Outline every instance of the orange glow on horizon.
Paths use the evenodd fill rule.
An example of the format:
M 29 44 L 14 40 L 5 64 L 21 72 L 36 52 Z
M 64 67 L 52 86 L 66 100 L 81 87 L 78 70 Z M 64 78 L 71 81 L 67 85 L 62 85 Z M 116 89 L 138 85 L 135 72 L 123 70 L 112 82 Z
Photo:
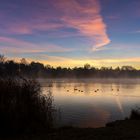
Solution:
M 26 59 L 28 63 L 32 62 L 32 61 L 41 63 L 45 65 L 49 65 L 55 67 L 62 66 L 60 67 L 65 67 L 69 68 L 68 67 L 72 68 L 77 67 L 83 67 L 85 63 L 86 65 L 87 63 L 94 67 L 100 68 L 101 67 L 110 67 L 115 68 L 119 66 L 119 67 L 124 66 L 131 66 L 137 69 L 140 69 L 140 58 L 131 58 L 115 59 L 93 59 L 95 60 L 89 59 L 73 59 L 61 57 L 59 57 L 45 56 L 47 57 L 45 58 L 49 60 L 38 59 L 32 59 L 28 58 Z M 20 62 L 21 58 L 8 58 L 10 61 L 11 59 L 17 62 Z

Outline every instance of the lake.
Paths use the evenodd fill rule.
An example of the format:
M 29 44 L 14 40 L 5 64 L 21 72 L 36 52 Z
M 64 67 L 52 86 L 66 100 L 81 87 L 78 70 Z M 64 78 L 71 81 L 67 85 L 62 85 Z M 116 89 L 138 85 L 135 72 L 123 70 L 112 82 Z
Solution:
M 52 79 L 46 80 L 42 79 L 38 81 L 40 81 L 42 86 L 43 92 L 45 95 L 49 92 L 53 95 L 54 100 L 54 104 L 57 110 L 56 119 L 56 125 L 59 126 L 67 126 L 86 127 L 90 127 L 94 128 L 106 126 L 104 125 L 108 122 L 110 122 L 116 120 L 124 119 L 124 118 L 129 116 L 132 109 L 134 109 L 138 107 L 140 107 L 140 79 L 78 79 L 80 80 L 72 79 Z

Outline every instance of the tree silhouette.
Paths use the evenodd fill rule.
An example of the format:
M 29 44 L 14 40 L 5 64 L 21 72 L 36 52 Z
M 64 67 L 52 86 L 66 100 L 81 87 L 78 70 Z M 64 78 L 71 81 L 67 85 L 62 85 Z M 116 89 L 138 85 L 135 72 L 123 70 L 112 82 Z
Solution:
M 48 78 L 65 78 L 63 77 L 70 78 L 115 78 L 126 77 L 133 78 L 140 77 L 140 70 L 138 70 L 131 66 L 127 66 L 117 67 L 113 69 L 112 67 L 101 67 L 100 69 L 92 66 L 89 64 L 88 63 L 83 66 L 84 67 L 65 68 L 64 68 L 60 66 L 55 68 L 50 65 L 48 65 L 44 66 L 43 64 L 38 62 L 34 62 L 28 63 L 26 59 L 24 58 L 21 59 L 20 63 L 18 63 L 12 60 L 6 60 L 5 56 L 4 55 L 0 55 L 0 76 L 6 76 L 10 75 L 15 76 L 18 74 L 19 74 L 23 76 L 32 77 L 39 78 L 37 77 Z

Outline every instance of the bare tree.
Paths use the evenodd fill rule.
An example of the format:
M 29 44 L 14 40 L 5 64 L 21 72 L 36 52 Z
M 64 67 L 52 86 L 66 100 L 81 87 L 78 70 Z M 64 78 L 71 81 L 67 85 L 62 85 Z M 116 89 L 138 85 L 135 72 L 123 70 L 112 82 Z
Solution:
M 0 63 L 4 63 L 6 59 L 5 56 L 0 54 Z

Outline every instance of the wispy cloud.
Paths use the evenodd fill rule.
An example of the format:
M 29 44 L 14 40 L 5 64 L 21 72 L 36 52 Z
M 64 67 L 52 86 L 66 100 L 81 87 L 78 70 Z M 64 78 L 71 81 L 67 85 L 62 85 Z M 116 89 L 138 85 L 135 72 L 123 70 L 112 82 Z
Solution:
M 66 25 L 76 29 L 79 33 L 88 37 L 93 41 L 93 50 L 97 50 L 111 42 L 106 32 L 106 26 L 101 15 L 100 14 L 100 6 L 97 0 L 88 0 L 82 6 L 82 3 L 78 3 L 78 1 L 74 0 L 69 1 L 59 0 L 61 1 L 60 3 L 56 3 L 57 8 L 60 8 L 63 13 L 63 15 L 61 19 Z
M 0 35 L 0 51 L 7 54 L 8 53 L 34 53 L 49 52 L 56 52 L 58 53 L 63 52 L 67 52 L 72 51 L 74 50 L 70 48 L 66 48 L 59 46 L 55 45 L 46 43 L 39 44 L 39 43 L 37 44 L 21 40 L 15 39 L 16 38 L 2 37 Z
M 83 36 L 89 39 L 92 44 L 92 47 L 91 45 L 93 51 L 98 50 L 109 43 L 111 41 L 110 40 L 107 34 L 107 28 L 105 23 L 103 20 L 103 18 L 100 13 L 100 5 L 98 1 L 99 0 L 86 0 L 86 2 L 83 0 L 80 1 L 76 0 L 52 0 L 44 1 L 46 0 L 38 1 L 34 0 L 34 6 L 30 2 L 28 6 L 26 2 L 25 1 L 24 8 L 27 10 L 23 13 L 19 10 L 20 4 L 19 2 L 16 6 L 16 4 L 13 6 L 13 3 L 10 4 L 12 5 L 9 9 L 9 12 L 11 8 L 11 13 L 4 13 L 6 14 L 10 14 L 14 13 L 17 16 L 13 15 L 12 16 L 12 18 L 4 18 L 7 16 L 1 17 L 2 24 L 4 28 L 0 30 L 8 34 L 18 34 L 22 35 L 31 34 L 35 34 L 41 31 L 54 32 L 56 31 L 61 33 L 60 36 L 65 37 L 71 36 L 74 32 L 76 36 Z M 69 34 L 68 35 L 69 30 L 64 31 L 66 32 L 60 32 L 63 30 L 68 29 L 71 28 L 76 30 Z M 19 11 L 20 11 L 18 16 L 14 11 Z M 86 45 L 89 46 L 89 44 Z
M 116 20 L 120 19 L 120 16 L 116 15 L 111 15 L 106 17 L 111 20 Z
M 140 32 L 140 30 L 137 30 L 130 33 L 134 33 L 139 34 Z

